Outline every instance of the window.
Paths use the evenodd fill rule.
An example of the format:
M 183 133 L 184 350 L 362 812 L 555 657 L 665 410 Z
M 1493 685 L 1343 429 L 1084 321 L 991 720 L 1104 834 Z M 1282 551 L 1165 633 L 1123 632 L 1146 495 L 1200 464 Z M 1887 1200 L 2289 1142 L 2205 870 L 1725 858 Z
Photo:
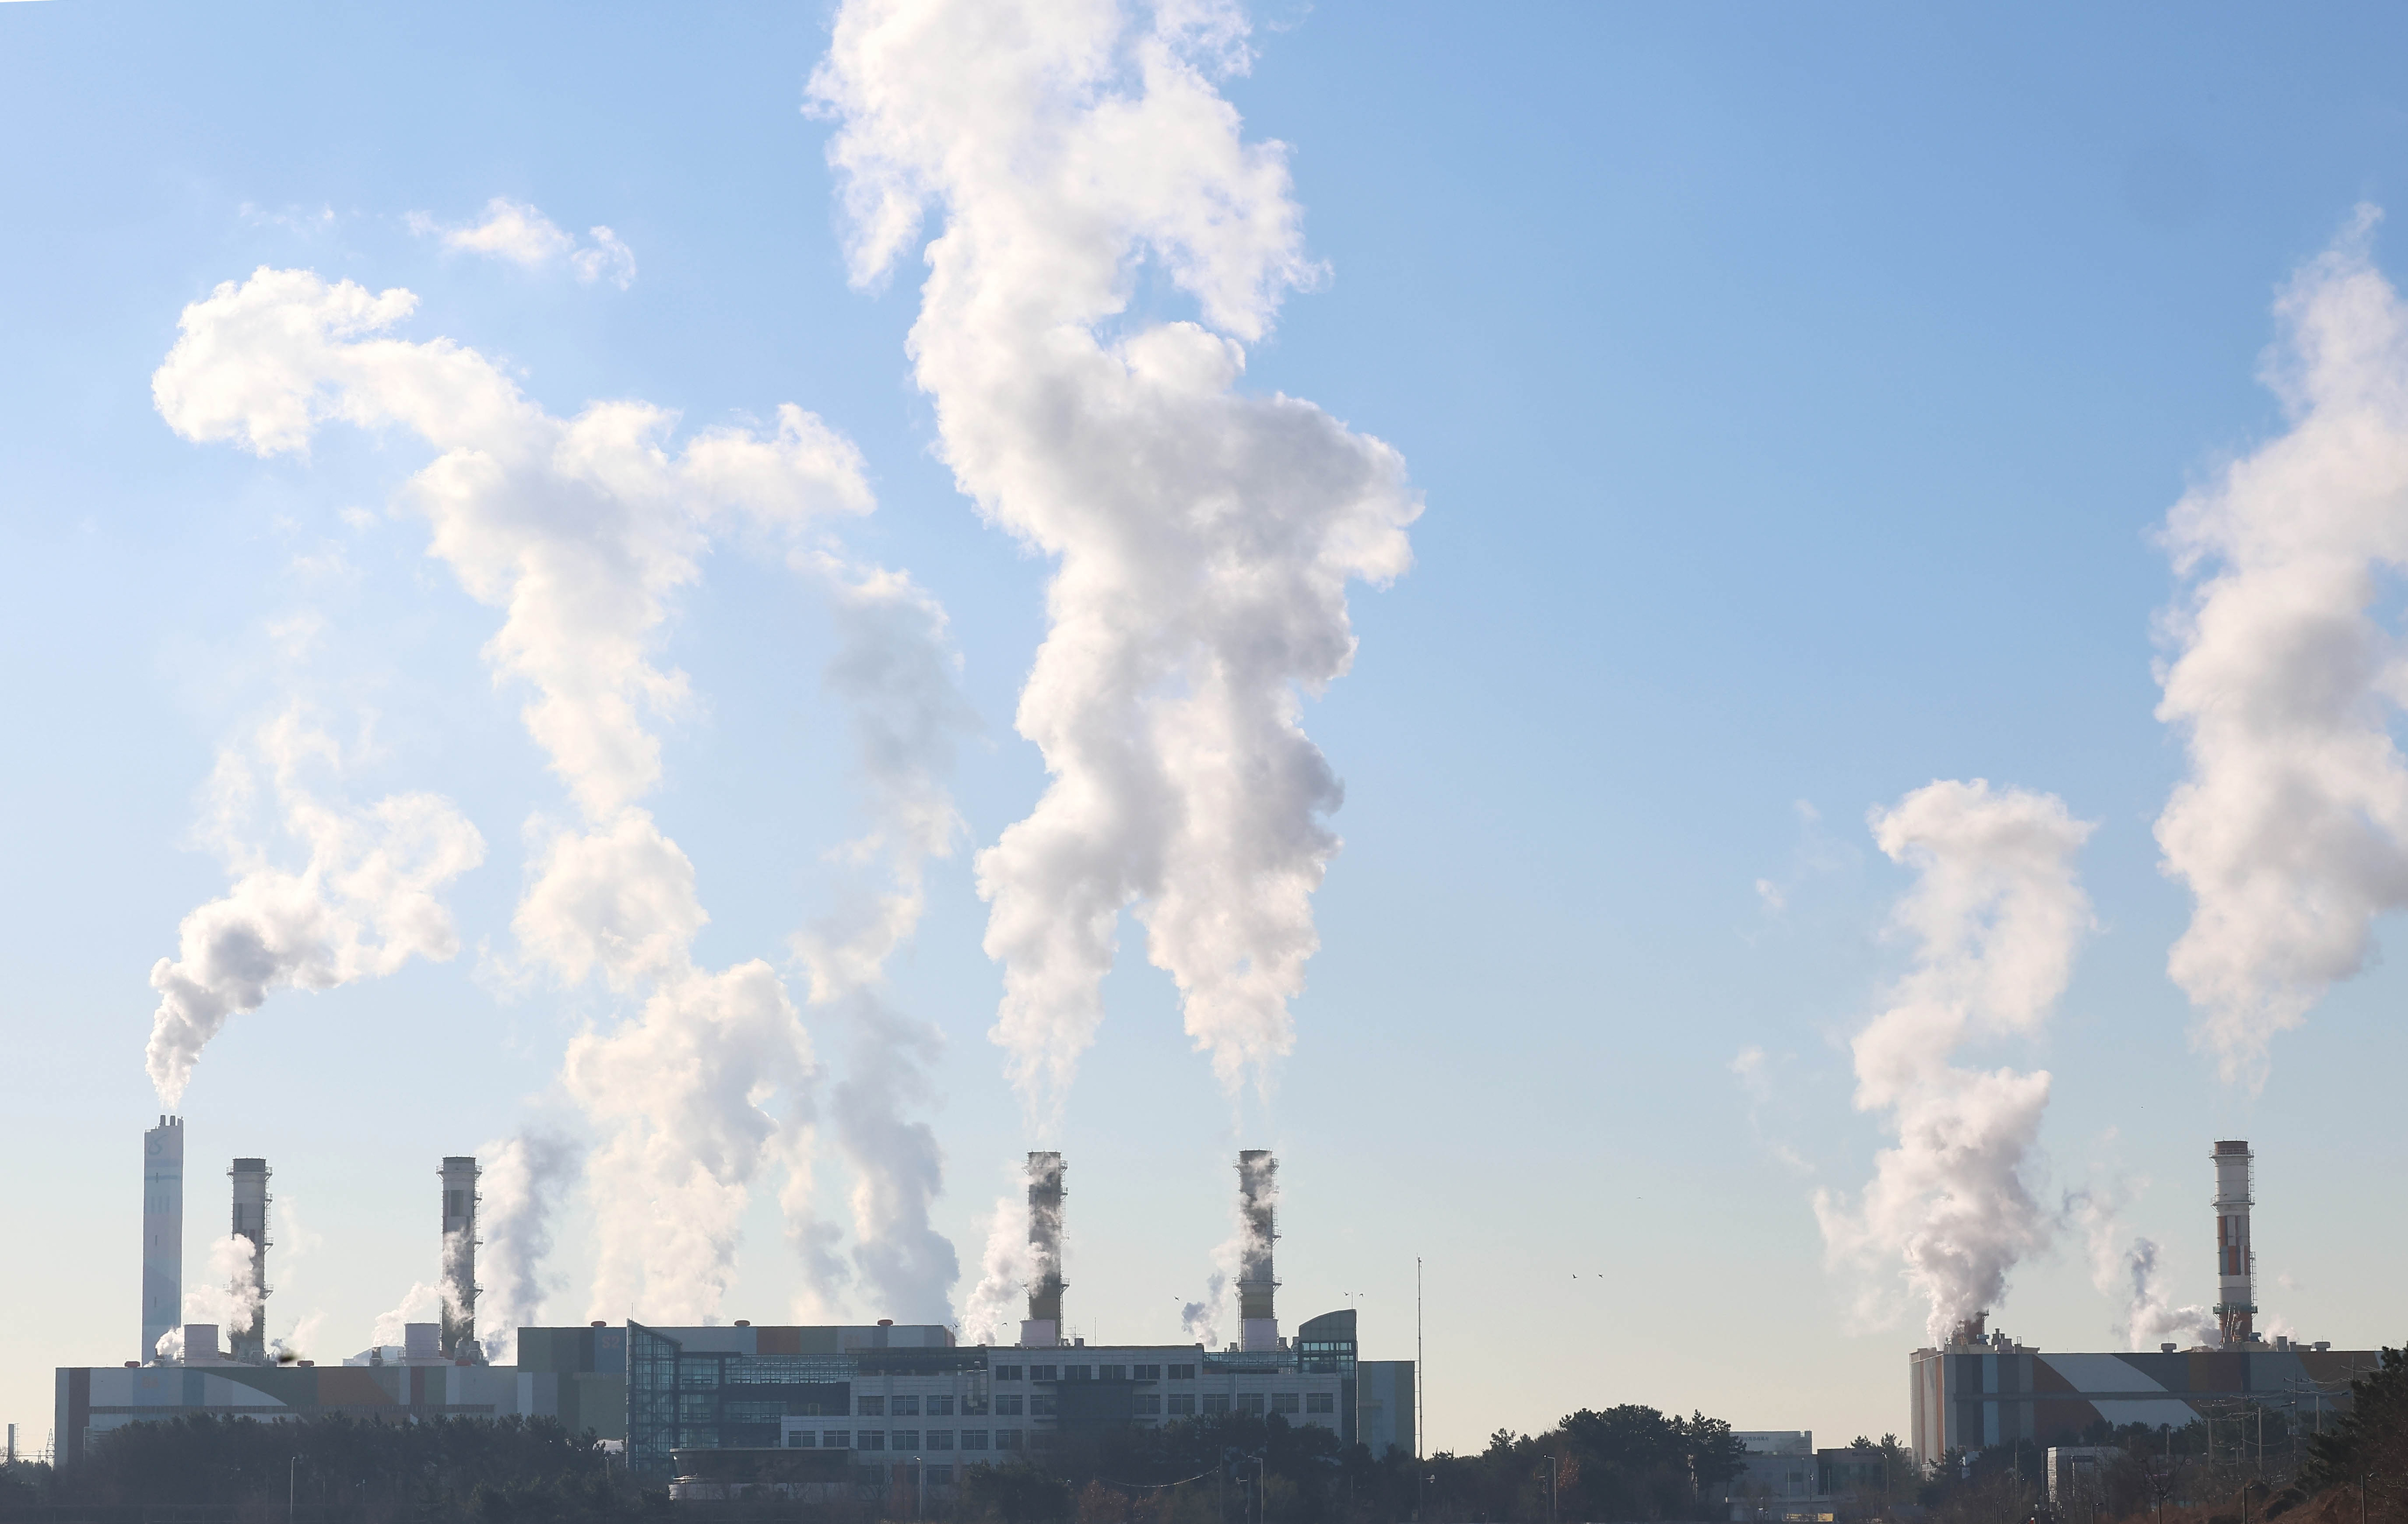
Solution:
M 954 1412 L 954 1397 L 949 1395 L 932 1395 L 925 1399 L 925 1410 L 928 1416 L 952 1416 Z
M 678 1401 L 679 1419 L 682 1424 L 710 1423 L 716 1421 L 716 1399 L 713 1394 L 681 1394 Z
M 786 1435 L 787 1447 L 816 1447 L 816 1434 L 809 1431 L 790 1431 Z
M 1305 1411 L 1309 1414 L 1329 1414 L 1335 1412 L 1335 1393 L 1327 1392 L 1306 1393 Z
M 989 1436 L 987 1431 L 965 1431 L 960 1433 L 960 1449 L 967 1451 L 982 1451 L 989 1448 Z
M 1021 1381 L 1024 1377 L 1024 1368 L 1019 1365 L 999 1365 L 993 1368 L 993 1378 L 998 1381 Z
M 950 1451 L 954 1447 L 953 1444 L 954 1436 L 953 1431 L 928 1431 L 925 1435 L 925 1449 L 932 1451 Z
M 1240 1394 L 1239 1411 L 1247 1414 L 1259 1416 L 1265 1412 L 1265 1395 L 1261 1393 Z
M 1171 1394 L 1168 1397 L 1168 1412 L 1174 1416 L 1193 1416 L 1197 1410 L 1197 1399 L 1194 1393 Z
M 1058 1415 L 1056 1399 L 1050 1395 L 1039 1394 L 1030 1397 L 1030 1416 L 1048 1416 Z
M 1159 1415 L 1162 1410 L 1162 1400 L 1159 1394 L 1143 1393 L 1135 1395 L 1133 1411 L 1138 1415 L 1146 1416 Z
M 1098 1379 L 1109 1381 L 1119 1381 L 1126 1379 L 1125 1367 L 1121 1365 L 1104 1365 L 1098 1368 Z
M 1131 1368 L 1133 1379 L 1142 1381 L 1161 1379 L 1163 1367 L 1158 1364 L 1141 1364 L 1135 1365 Z
M 920 1412 L 920 1397 L 910 1395 L 898 1395 L 892 1398 L 889 1404 L 889 1416 L 918 1416 Z
M 885 1416 L 885 1401 L 884 1397 L 862 1396 L 857 1401 L 856 1416 Z
M 1229 1395 L 1225 1393 L 1207 1393 L 1203 1399 L 1203 1412 L 1208 1415 L 1227 1413 L 1230 1409 L 1231 1402 Z
M 915 1451 L 921 1448 L 919 1431 L 915 1430 L 898 1430 L 891 1431 L 889 1437 L 892 1449 L 905 1451 Z
M 880 1431 L 861 1431 L 857 1436 L 857 1448 L 866 1451 L 881 1451 L 886 1447 L 886 1434 Z
M 998 1450 L 1017 1450 L 1023 1447 L 1023 1435 L 1020 1430 L 1004 1430 L 994 1432 L 995 1448 Z
M 953 1467 L 950 1464 L 937 1464 L 925 1466 L 925 1481 L 931 1485 L 948 1485 L 952 1482 Z
M 678 1360 L 678 1380 L 680 1386 L 690 1387 L 711 1387 L 719 1385 L 721 1377 L 721 1363 L 715 1359 L 688 1358 Z
M 1029 1373 L 1028 1380 L 1040 1382 L 1050 1382 L 1057 1379 L 1056 1366 L 1049 1365 L 1031 1365 L 1028 1369 Z
M 1272 1412 L 1283 1414 L 1295 1414 L 1300 1411 L 1300 1394 L 1290 1392 L 1271 1394 L 1270 1408 Z
M 1085 1365 L 1068 1365 L 1062 1368 L 1062 1376 L 1063 1380 L 1077 1381 L 1090 1379 L 1093 1373 L 1093 1367 Z
M 1023 1396 L 1015 1394 L 999 1394 L 995 1399 L 995 1410 L 997 1416 L 1017 1416 L 1023 1415 L 1025 1401 Z
M 1178 1380 L 1194 1380 L 1197 1378 L 1197 1366 L 1193 1363 L 1174 1363 L 1168 1366 L 1168 1379 Z
M 835 1448 L 850 1448 L 852 1445 L 851 1431 L 840 1430 L 824 1431 L 822 1439 L 823 1447 Z

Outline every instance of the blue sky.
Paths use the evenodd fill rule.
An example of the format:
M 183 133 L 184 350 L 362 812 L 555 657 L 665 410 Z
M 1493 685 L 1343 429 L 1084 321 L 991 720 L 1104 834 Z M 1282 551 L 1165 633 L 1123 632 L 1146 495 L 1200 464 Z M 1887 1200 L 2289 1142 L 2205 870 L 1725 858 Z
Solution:
M 2259 1153 L 2262 1306 L 2351 1348 L 2399 1338 L 2383 1294 L 2408 1231 L 2368 1207 L 2408 1161 L 2384 1107 L 2403 1053 L 2398 974 L 2377 964 L 2278 1040 L 2262 1092 L 2219 1079 L 2165 962 L 2191 911 L 2149 831 L 2185 762 L 2157 719 L 2155 621 L 2178 586 L 2155 535 L 2181 494 L 2286 426 L 2258 373 L 2279 286 L 2408 175 L 2399 18 L 2376 10 L 2053 9 L 1971 20 L 1919 9 L 1314 5 L 1259 9 L 1252 74 L 1222 82 L 1252 137 L 1284 140 L 1323 288 L 1289 297 L 1242 385 L 1305 398 L 1400 451 L 1426 502 L 1406 577 L 1351 594 L 1357 658 L 1303 718 L 1346 788 L 1296 1042 L 1267 1102 L 1226 1098 L 1129 926 L 1057 1138 L 1071 1161 L 1070 1316 L 1082 1332 L 1169 1339 L 1226 1230 L 1234 1148 L 1283 1153 L 1284 1316 L 1361 1304 L 1369 1354 L 1412 1353 L 1415 1256 L 1426 1262 L 1430 1439 L 1450 1447 L 1622 1401 L 1846 1437 L 1905 1428 L 1904 1360 L 1922 1316 L 1856 1328 L 1851 1273 L 1826 1269 L 1812 1193 L 1863 1186 L 1882 1131 L 1852 1106 L 1847 1044 L 1909 956 L 1885 920 L 1911 876 L 1875 849 L 1865 814 L 1939 777 L 2051 792 L 2097 827 L 2079 861 L 2098 923 L 2045 1035 L 1979 1055 L 2056 1076 L 2033 1175 L 2042 1196 L 2121 1180 L 2132 1229 L 2163 1241 L 2177 1301 L 2209 1301 L 2208 1142 L 2247 1135 Z M 499 361 L 551 412 L 641 396 L 700 428 L 806 407 L 858 445 L 880 506 L 847 539 L 942 600 L 978 724 L 953 784 L 973 849 L 1030 812 L 1045 771 L 1011 715 L 1045 626 L 1046 562 L 975 514 L 938 456 L 938 422 L 905 353 L 922 266 L 867 294 L 848 285 L 824 120 L 801 109 L 831 22 L 825 7 L 129 7 L 47 0 L 0 9 L 0 642 L 1 757 L 0 1147 L 19 1162 L 19 1213 L 57 1241 L 0 1261 L 0 1414 L 46 1431 L 51 1366 L 125 1359 L 135 1321 L 134 1134 L 158 1109 L 142 1070 L 151 966 L 225 874 L 192 834 L 212 760 L 293 683 L 380 717 L 371 786 L 447 794 L 489 847 L 448 896 L 466 950 L 322 995 L 280 991 L 210 1044 L 188 1095 L 194 1270 L 226 1156 L 263 1153 L 314 1244 L 272 1272 L 271 1331 L 315 1309 L 331 1359 L 432 1266 L 435 1162 L 567 1106 L 554 1082 L 569 1038 L 624 1014 L 603 986 L 509 988 L 494 973 L 528 868 L 522 823 L 560 797 L 480 654 L 494 623 L 428 555 L 424 525 L 384 509 L 424 453 L 394 438 L 328 428 L 303 461 L 179 439 L 150 395 L 184 307 L 264 265 L 418 294 L 408 338 L 449 337 Z M 666 726 L 655 813 L 694 860 L 710 916 L 697 959 L 772 958 L 835 890 L 825 853 L 861 829 L 824 602 L 780 568 L 728 546 L 681 596 L 659 658 L 689 674 L 698 702 Z M 974 1280 L 984 1214 L 1029 1135 L 988 1031 L 1002 987 L 965 852 L 931 870 L 926 915 L 888 974 L 893 1002 L 944 1034 L 928 1118 L 947 1159 L 937 1219 Z M 497 195 L 624 238 L 638 265 L 627 289 L 445 250 L 408 219 L 468 223 Z M 1994 1321 L 2047 1348 L 2114 1347 L 2078 1230 L 2019 1266 Z M 749 1215 L 728 1316 L 782 1318 L 797 1277 L 766 1189 Z M 583 1316 L 593 1214 L 576 1203 L 559 1229 L 557 1317 Z M 305 606 L 329 618 L 305 673 L 280 667 L 270 624 Z M 1140 283 L 1140 309 L 1184 316 L 1177 292 Z

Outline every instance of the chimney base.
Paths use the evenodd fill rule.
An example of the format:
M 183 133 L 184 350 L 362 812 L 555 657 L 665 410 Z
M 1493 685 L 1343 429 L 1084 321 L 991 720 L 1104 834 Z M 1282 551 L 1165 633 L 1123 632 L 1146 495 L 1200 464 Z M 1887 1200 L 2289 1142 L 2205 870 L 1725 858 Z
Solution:
M 1060 1343 L 1059 1322 L 1055 1320 L 1028 1319 L 1022 1322 L 1018 1346 L 1025 1348 L 1056 1348 Z

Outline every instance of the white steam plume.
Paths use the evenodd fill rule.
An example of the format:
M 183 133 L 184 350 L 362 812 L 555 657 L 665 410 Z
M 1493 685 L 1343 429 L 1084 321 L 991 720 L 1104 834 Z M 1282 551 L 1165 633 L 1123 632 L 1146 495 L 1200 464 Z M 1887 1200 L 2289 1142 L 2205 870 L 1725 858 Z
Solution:
M 483 839 L 448 800 L 427 793 L 395 793 L 364 808 L 323 798 L 308 784 L 313 773 L 339 778 L 347 762 L 341 748 L 297 702 L 220 755 L 210 782 L 208 820 L 200 833 L 235 879 L 227 894 L 191 912 L 180 924 L 179 954 L 155 964 L 150 981 L 159 994 L 145 1065 L 164 1106 L 179 1105 L 201 1052 L 232 1014 L 256 1010 L 280 986 L 322 991 L 394 971 L 414 955 L 445 961 L 459 948 L 452 920 L 437 896 L 453 879 L 482 862 Z M 281 867 L 255 827 L 264 772 L 276 828 L 308 854 L 303 867 Z
M 568 1139 L 547 1131 L 523 1130 L 504 1141 L 485 1143 L 477 1153 L 481 1165 L 478 1222 L 482 1246 L 479 1272 L 483 1284 L 478 1301 L 479 1340 L 492 1364 L 511 1363 L 514 1359 L 517 1329 L 539 1324 L 545 1301 L 559 1290 L 544 1274 L 544 1264 L 552 1248 L 554 1218 L 582 1163 L 581 1151 Z
M 844 180 L 855 283 L 874 284 L 904 255 L 932 204 L 944 217 L 910 346 L 919 383 L 934 398 L 944 459 L 982 513 L 1059 564 L 1048 594 L 1050 629 L 1022 696 L 1017 727 L 1039 747 L 1052 781 L 1035 811 L 978 858 L 980 888 L 992 906 L 985 949 L 1004 964 L 1005 993 L 995 1035 L 1038 1125 L 1048 1124 L 1096 1026 L 1121 910 L 1133 905 L 1148 930 L 1148 955 L 1181 988 L 1187 1029 L 1231 1089 L 1292 1047 L 1290 1003 L 1317 943 L 1309 903 L 1339 842 L 1326 823 L 1340 786 L 1300 726 L 1301 699 L 1347 671 L 1354 650 L 1345 596 L 1352 579 L 1386 582 L 1410 566 L 1405 527 L 1420 510 L 1397 452 L 1297 398 L 1240 393 L 1245 344 L 1263 337 L 1286 289 L 1312 282 L 1282 145 L 1248 141 L 1211 75 L 1245 66 L 1246 19 L 1235 5 L 1205 0 L 1135 12 L 1112 0 L 846 0 L 812 89 L 820 108 L 841 122 L 828 154 Z M 1195 302 L 1202 321 L 1161 323 L 1128 312 L 1137 268 L 1147 258 Z
M 2154 1351 L 2170 1340 L 2185 1344 L 2217 1344 L 2220 1330 L 2215 1317 L 2205 1305 L 2172 1306 L 2159 1270 L 2160 1244 L 2144 1235 L 2128 1235 L 2120 1214 L 2128 1203 L 2129 1192 L 2121 1186 L 2082 1191 L 2068 1200 L 2069 1215 L 2081 1226 L 2086 1238 L 2093 1282 L 2099 1290 L 2120 1301 L 2119 1316 L 2113 1330 L 2131 1351 Z
M 2056 797 L 2012 789 L 1994 793 L 1984 780 L 1934 782 L 1869 818 L 1883 852 L 1917 871 L 1917 881 L 1893 912 L 1896 925 L 1916 941 L 1914 967 L 1890 994 L 1894 1003 L 1854 1039 L 1857 1109 L 1886 1112 L 1899 1142 L 1878 1155 L 1874 1178 L 1853 1206 L 1826 1189 L 1813 1200 L 1831 1260 L 1868 1272 L 1856 1316 L 1875 1322 L 1889 1301 L 1886 1266 L 1901 1266 L 1906 1287 L 1928 1301 L 1927 1334 L 1939 1344 L 1959 1322 L 1998 1305 L 2014 1265 L 2048 1242 L 2052 1226 L 2025 1179 L 2050 1088 L 2048 1073 L 1961 1068 L 1951 1061 L 1969 1042 L 2038 1035 L 2069 981 L 2074 952 L 2090 921 L 2074 862 L 2093 826 L 2074 819 Z
M 1007 1345 L 1017 1343 L 1020 1321 L 1025 1314 L 1027 1288 L 1040 1274 L 1029 1238 L 1030 1224 L 1022 1170 L 1014 1165 L 1011 1174 L 1024 1182 L 1024 1194 L 1005 1193 L 997 1198 L 988 1227 L 979 1280 L 967 1298 L 960 1316 L 960 1334 L 964 1344 Z
M 2169 517 L 2164 539 L 2191 594 L 2166 622 L 2175 658 L 2162 669 L 2159 718 L 2184 734 L 2191 766 L 2156 827 L 2167 872 L 2187 884 L 2197 902 L 2190 926 L 2172 949 L 2169 970 L 2202 1014 L 2200 1034 L 2227 1079 L 2263 1083 L 2273 1035 L 2297 1026 L 2331 983 L 2357 974 L 2372 952 L 2372 920 L 2408 902 L 2408 769 L 2390 731 L 2408 697 L 2408 670 L 2393 624 L 2378 608 L 2408 563 L 2408 306 L 2372 263 L 2368 248 L 2377 213 L 2363 207 L 2336 246 L 2299 273 L 2276 305 L 2284 332 L 2264 373 L 2290 414 L 2290 429 L 2185 497 Z
M 303 450 L 322 419 L 407 429 L 437 453 L 402 495 L 431 525 L 433 550 L 474 597 L 505 613 L 487 653 L 498 675 L 533 690 L 523 717 L 582 817 L 542 841 L 513 924 L 523 950 L 570 984 L 598 972 L 612 990 L 641 1002 L 633 1019 L 569 1043 L 565 1086 L 606 1134 L 589 1167 L 601 1240 L 594 1313 L 695 1323 L 716 1314 L 729 1282 L 742 1209 L 763 1166 L 805 1159 L 817 1068 L 797 1013 L 773 969 L 758 959 L 715 972 L 695 966 L 691 943 L 705 921 L 691 863 L 638 801 L 660 776 L 659 742 L 646 720 L 684 702 L 686 680 L 651 661 L 675 590 L 694 581 L 708 535 L 734 520 L 794 540 L 825 515 L 867 511 L 871 502 L 855 450 L 809 413 L 786 405 L 770 438 L 738 429 L 706 430 L 671 453 L 672 414 L 638 402 L 598 403 L 567 420 L 549 415 L 482 355 L 443 338 L 419 343 L 384 336 L 414 309 L 411 294 L 326 283 L 311 272 L 263 270 L 186 309 L 179 339 L 153 381 L 160 410 L 188 439 L 236 440 L 262 454 Z
M 266 1293 L 257 1279 L 253 1243 L 248 1235 L 227 1234 L 213 1240 L 208 1252 L 208 1279 L 183 1291 L 183 1320 L 188 1323 L 211 1323 L 221 1330 L 221 1349 L 228 1347 L 235 1333 L 248 1327 L 258 1313 Z
M 796 948 L 810 970 L 812 1000 L 844 1013 L 853 1035 L 847 1076 L 834 1086 L 830 1109 L 838 1141 L 853 1168 L 853 1267 L 880 1314 L 908 1322 L 942 1320 L 960 1270 L 953 1247 L 930 1223 L 932 1207 L 942 1187 L 942 1153 L 928 1124 L 906 1115 L 934 1099 L 929 1071 L 942 1049 L 938 1028 L 894 1009 L 879 989 L 888 958 L 914 931 L 924 908 L 925 865 L 951 855 L 959 822 L 947 786 L 959 736 L 973 726 L 959 691 L 942 609 L 905 576 L 877 568 L 854 569 L 822 556 L 813 560 L 831 590 L 841 641 L 825 679 L 851 716 L 861 776 L 867 789 L 871 829 L 838 855 L 855 864 L 882 863 L 885 885 L 852 892 L 837 913 L 796 936 Z
M 1181 1320 L 1183 1336 L 1209 1348 L 1218 1348 L 1223 1342 L 1223 1323 L 1231 1315 L 1228 1291 L 1230 1276 L 1227 1265 L 1234 1264 L 1233 1244 L 1224 1244 L 1214 1259 L 1221 1265 L 1209 1274 L 1202 1300 L 1182 1304 Z
M 394 1308 L 379 1316 L 373 1326 L 371 1348 L 405 1345 L 406 1325 L 409 1323 L 437 1323 L 445 1301 L 441 1287 L 414 1281 Z

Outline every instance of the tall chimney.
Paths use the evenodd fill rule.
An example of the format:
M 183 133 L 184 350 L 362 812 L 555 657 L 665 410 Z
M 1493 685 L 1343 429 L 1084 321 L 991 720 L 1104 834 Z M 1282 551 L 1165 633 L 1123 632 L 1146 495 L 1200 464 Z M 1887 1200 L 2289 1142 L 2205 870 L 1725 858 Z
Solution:
M 482 1355 L 475 1335 L 476 1272 L 476 1215 L 480 1172 L 475 1157 L 445 1157 L 441 1166 L 442 1209 L 439 1347 L 442 1357 L 456 1359 L 464 1354 L 475 1359 Z
M 2213 1146 L 2217 1186 L 2214 1205 L 2216 1215 L 2219 1301 L 2213 1309 L 2218 1315 L 2221 1344 L 2228 1348 L 2254 1344 L 2254 1255 L 2250 1233 L 2250 1212 L 2253 1204 L 2254 1156 L 2246 1141 L 2218 1141 Z
M 265 1363 L 265 1341 L 266 1285 L 266 1218 L 270 1172 L 265 1161 L 260 1158 L 236 1158 L 228 1174 L 232 1182 L 231 1233 L 247 1240 L 251 1245 L 250 1282 L 257 1296 L 250 1319 L 229 1328 L 229 1358 L 239 1362 Z M 236 1285 L 232 1289 L 239 1305 L 242 1287 Z
M 1274 1308 L 1274 1294 L 1277 1284 L 1273 1265 L 1273 1246 L 1276 1237 L 1277 1161 L 1268 1150 L 1245 1150 L 1239 1155 L 1240 1209 L 1242 1235 L 1239 1281 L 1241 1350 L 1268 1351 L 1278 1346 L 1278 1328 Z
M 1065 1285 L 1062 1275 L 1062 1236 L 1065 1190 L 1063 1157 L 1059 1152 L 1030 1152 L 1025 1161 L 1028 1185 L 1029 1239 L 1035 1277 L 1028 1287 L 1028 1318 L 1023 1322 L 1019 1344 L 1023 1347 L 1054 1347 L 1061 1343 L 1062 1301 Z
M 158 1343 L 182 1323 L 181 1294 L 184 1132 L 180 1118 L 162 1114 L 158 1126 L 145 1133 L 142 1274 L 141 1358 L 146 1363 L 159 1359 Z

